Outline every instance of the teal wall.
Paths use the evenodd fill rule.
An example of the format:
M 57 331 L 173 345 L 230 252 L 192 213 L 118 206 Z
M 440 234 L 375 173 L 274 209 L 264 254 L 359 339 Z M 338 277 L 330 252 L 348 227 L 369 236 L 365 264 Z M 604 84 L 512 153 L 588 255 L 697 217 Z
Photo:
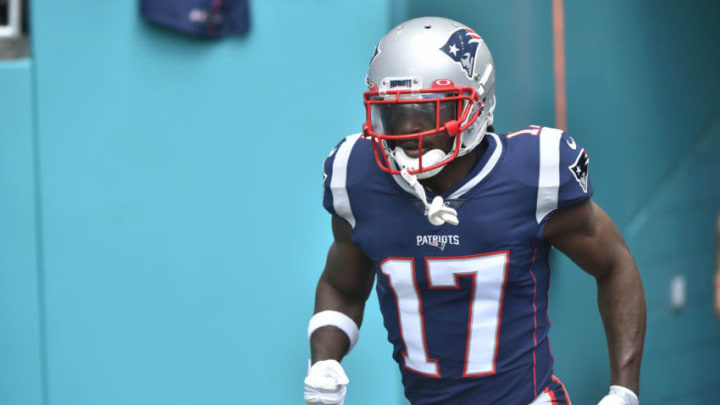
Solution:
M 390 8 L 385 0 L 348 4 L 319 0 L 251 1 L 252 29 L 248 36 L 215 42 L 189 40 L 140 22 L 135 2 L 37 1 L 33 1 L 33 59 L 17 66 L 0 63 L 0 111 L 12 118 L 0 126 L 3 198 L 0 215 L 7 233 L 2 232 L 0 332 L 0 404 L 43 404 L 43 384 L 47 391 L 44 404 L 184 404 L 299 403 L 309 352 L 305 329 L 312 312 L 314 290 L 331 240 L 330 219 L 321 206 L 321 163 L 339 139 L 360 129 L 364 75 L 374 44 L 389 26 Z M 346 361 L 352 382 L 350 404 L 378 403 L 400 396 L 397 373 L 373 297 L 360 343 Z
M 641 380 L 642 404 L 699 404 L 720 403 L 720 345 L 720 328 L 712 312 L 712 275 L 714 268 L 714 223 L 720 204 L 720 160 L 716 156 L 720 146 L 720 55 L 719 3 L 708 0 L 691 2 L 614 0 L 599 2 L 564 0 L 569 132 L 587 148 L 592 159 L 591 174 L 596 192 L 594 200 L 606 209 L 623 233 L 635 257 L 645 285 L 648 308 L 648 328 Z M 508 132 L 531 123 L 554 125 L 551 1 L 512 0 L 507 2 L 447 0 L 443 2 L 420 0 L 408 2 L 408 16 L 437 15 L 458 19 L 479 30 L 493 53 L 498 71 L 496 129 Z M 566 383 L 575 404 L 593 404 L 606 392 L 609 379 L 604 333 L 596 305 L 595 281 L 558 253 L 554 258 L 550 309 L 552 349 L 556 360 L 556 374 Z M 688 303 L 681 311 L 670 310 L 670 280 L 678 274 L 686 278 Z
M 320 164 L 340 137 L 360 130 L 364 73 L 375 42 L 394 24 L 410 17 L 433 14 L 457 19 L 477 28 L 492 49 L 498 69 L 497 130 L 506 132 L 530 124 L 554 124 L 551 1 L 372 0 L 361 2 L 318 0 L 251 1 L 252 28 L 248 36 L 212 42 L 190 40 L 139 22 L 135 2 L 33 1 L 33 60 L 0 63 L 0 252 L 0 404 L 14 405 L 299 403 L 308 352 L 305 330 L 312 308 L 314 289 L 331 239 L 328 216 L 320 207 Z M 714 215 L 720 206 L 719 163 L 713 152 L 720 148 L 720 66 L 719 6 L 710 1 L 694 1 L 691 8 L 669 0 L 585 2 L 565 0 L 569 131 L 590 151 L 596 199 L 616 220 L 637 259 L 647 291 L 649 320 L 642 384 L 643 404 L 709 404 L 719 400 L 720 329 L 710 307 Z M 595 403 L 609 383 L 604 336 L 595 305 L 593 280 L 559 255 L 555 259 L 551 297 L 552 341 L 558 372 L 578 404 Z M 352 383 L 347 405 L 403 403 L 398 375 L 373 296 L 368 304 L 360 342 L 345 362 Z M 687 277 L 688 305 L 674 312 L 668 304 L 669 280 L 677 274 Z

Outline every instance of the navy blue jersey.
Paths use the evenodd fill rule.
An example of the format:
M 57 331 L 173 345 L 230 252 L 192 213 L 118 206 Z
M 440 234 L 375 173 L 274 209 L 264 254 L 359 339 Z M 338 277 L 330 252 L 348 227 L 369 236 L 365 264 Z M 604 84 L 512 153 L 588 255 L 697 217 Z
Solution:
M 331 213 L 345 219 L 352 228 L 352 240 L 375 263 L 377 292 L 394 359 L 399 363 L 406 396 L 413 405 L 441 404 L 448 405 L 488 404 L 521 405 L 529 403 L 551 383 L 553 362 L 548 341 L 549 323 L 547 313 L 550 270 L 548 263 L 549 244 L 540 237 L 545 224 L 556 210 L 588 200 L 593 192 L 588 176 L 588 156 L 571 138 L 558 129 L 534 127 L 506 135 L 486 134 L 488 145 L 465 180 L 442 195 L 446 203 L 458 211 L 459 225 L 433 226 L 424 215 L 424 206 L 415 193 L 400 177 L 381 171 L 375 162 L 371 141 L 356 135 L 345 138 L 331 153 L 324 165 L 324 206 Z M 435 195 L 428 190 L 428 201 Z

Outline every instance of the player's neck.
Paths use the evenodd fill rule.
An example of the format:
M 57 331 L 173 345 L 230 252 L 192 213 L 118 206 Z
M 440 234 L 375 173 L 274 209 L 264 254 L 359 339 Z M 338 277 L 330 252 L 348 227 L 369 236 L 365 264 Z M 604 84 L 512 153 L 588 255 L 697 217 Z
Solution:
M 455 159 L 444 168 L 441 172 L 434 176 L 420 181 L 424 186 L 436 194 L 443 194 L 464 180 L 472 170 L 478 160 L 486 151 L 488 147 L 487 141 L 484 139 L 477 149 L 466 155 Z

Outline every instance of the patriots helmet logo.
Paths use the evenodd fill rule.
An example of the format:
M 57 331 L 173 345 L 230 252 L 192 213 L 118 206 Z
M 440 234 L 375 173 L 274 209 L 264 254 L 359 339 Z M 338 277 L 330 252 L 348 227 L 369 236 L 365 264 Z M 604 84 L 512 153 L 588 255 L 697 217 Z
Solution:
M 379 48 L 379 44 L 377 44 L 375 48 L 369 64 L 371 66 L 380 52 Z
M 468 77 L 472 79 L 474 72 L 475 60 L 479 45 L 482 39 L 479 35 L 469 28 L 463 28 L 457 30 L 451 34 L 449 40 L 439 49 L 462 67 Z

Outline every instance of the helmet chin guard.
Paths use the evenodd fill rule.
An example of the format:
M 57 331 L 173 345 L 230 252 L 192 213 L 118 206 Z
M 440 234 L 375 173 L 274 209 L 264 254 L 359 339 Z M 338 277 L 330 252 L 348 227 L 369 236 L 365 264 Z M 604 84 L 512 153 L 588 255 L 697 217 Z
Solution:
M 415 172 L 417 179 L 424 179 L 432 177 L 441 171 L 445 166 L 441 165 L 433 169 L 425 171 L 419 171 L 420 165 L 420 158 L 413 158 L 407 155 L 403 149 L 399 147 L 395 147 L 392 155 L 400 171 L 405 170 L 409 172 Z M 426 165 L 431 166 L 436 166 L 448 157 L 441 149 L 431 149 L 423 154 L 422 158 Z

